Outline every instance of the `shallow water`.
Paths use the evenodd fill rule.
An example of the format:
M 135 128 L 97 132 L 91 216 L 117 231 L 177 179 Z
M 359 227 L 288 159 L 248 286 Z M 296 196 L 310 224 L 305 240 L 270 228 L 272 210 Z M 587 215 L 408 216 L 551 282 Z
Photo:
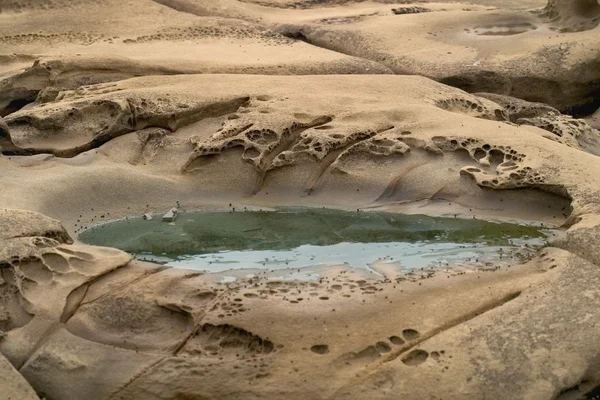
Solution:
M 215 272 L 236 269 L 260 268 L 268 270 L 344 264 L 350 267 L 369 268 L 375 263 L 385 263 L 404 271 L 417 268 L 453 265 L 484 265 L 501 261 L 506 263 L 526 257 L 534 248 L 542 245 L 550 232 L 531 226 L 466 219 L 446 218 L 376 212 L 353 212 L 325 209 L 281 209 L 277 211 L 210 212 L 182 213 L 174 223 L 162 222 L 159 216 L 147 221 L 140 218 L 117 221 L 98 226 L 82 233 L 79 239 L 85 243 L 119 248 L 133 254 L 138 258 L 162 263 L 170 266 Z

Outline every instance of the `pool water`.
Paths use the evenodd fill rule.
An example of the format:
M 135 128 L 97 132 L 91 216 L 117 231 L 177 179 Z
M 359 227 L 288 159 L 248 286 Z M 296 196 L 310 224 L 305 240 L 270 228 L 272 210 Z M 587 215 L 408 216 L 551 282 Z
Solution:
M 453 265 L 485 265 L 525 258 L 546 241 L 551 232 L 538 227 L 508 223 L 497 223 L 473 219 L 447 218 L 377 212 L 355 212 L 325 209 L 304 209 L 291 208 L 272 211 L 212 212 L 192 212 L 180 214 L 174 223 L 163 222 L 159 217 L 149 220 L 134 218 L 107 223 L 90 229 L 82 233 L 79 238 L 84 243 L 118 248 L 133 254 L 136 258 L 153 261 L 170 266 L 214 272 L 236 269 L 281 269 L 343 264 L 355 268 L 369 268 L 375 263 L 392 263 L 402 270 Z

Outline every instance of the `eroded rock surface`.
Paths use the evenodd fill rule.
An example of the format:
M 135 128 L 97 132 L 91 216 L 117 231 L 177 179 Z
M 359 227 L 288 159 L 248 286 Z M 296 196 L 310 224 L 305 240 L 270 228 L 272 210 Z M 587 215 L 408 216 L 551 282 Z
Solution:
M 576 0 L 572 1 L 562 0 L 549 0 L 547 5 L 540 13 L 541 16 L 548 19 L 552 26 L 552 29 L 562 32 L 577 32 L 589 30 L 596 28 L 600 22 L 600 5 L 597 1 L 591 0 Z
M 235 0 L 174 0 L 156 2 L 149 0 L 133 5 L 112 1 L 97 3 L 56 1 L 44 9 L 37 3 L 13 3 L 4 6 L 5 14 L 12 16 L 0 33 L 7 50 L 20 55 L 6 58 L 9 75 L 0 80 L 0 116 L 13 112 L 29 103 L 54 98 L 61 89 L 71 89 L 78 85 L 118 80 L 140 75 L 186 73 L 333 74 L 371 74 L 390 73 L 423 75 L 471 92 L 491 92 L 546 103 L 562 111 L 581 115 L 592 112 L 599 106 L 598 39 L 599 6 L 595 0 L 551 0 L 544 9 L 540 1 L 521 2 L 520 7 L 508 2 L 480 1 L 481 5 L 427 2 L 417 5 L 357 2 L 243 2 Z M 31 69 L 30 57 L 45 54 Z M 71 20 L 72 24 L 61 24 L 55 15 Z M 108 59 L 109 67 L 102 66 L 102 59 Z M 41 34 L 33 27 L 44 27 Z
M 579 193 L 593 189 L 575 183 L 569 178 L 573 173 L 593 175 L 582 166 L 572 166 L 571 157 L 581 158 L 582 151 L 599 154 L 599 132 L 587 124 L 546 107 L 521 101 L 518 105 L 508 97 L 476 96 L 417 77 L 382 77 L 375 82 L 370 78 L 353 77 L 319 78 L 264 77 L 265 86 L 257 89 L 251 76 L 188 76 L 137 78 L 116 83 L 93 85 L 62 93 L 55 101 L 13 113 L 7 119 L 12 141 L 20 147 L 34 153 L 52 152 L 57 156 L 80 156 L 63 161 L 50 157 L 42 160 L 80 174 L 85 170 L 71 170 L 68 165 L 94 164 L 102 158 L 112 168 L 122 164 L 129 181 L 170 176 L 175 180 L 186 179 L 201 192 L 217 187 L 240 194 L 265 197 L 286 187 L 289 195 L 308 195 L 326 198 L 333 188 L 350 192 L 352 186 L 369 180 L 367 192 L 354 191 L 353 197 L 368 202 L 386 202 L 436 198 L 457 199 L 470 189 L 461 175 L 472 176 L 480 187 L 501 189 L 534 188 L 562 197 L 568 203 Z M 372 95 L 365 91 L 362 97 L 349 98 L 340 106 L 332 102 L 336 96 L 344 96 L 346 85 L 376 88 Z M 536 152 L 555 153 L 553 141 L 564 157 L 553 162 L 554 168 Z M 428 182 L 411 179 L 412 170 L 418 166 L 420 174 L 427 174 L 434 179 Z M 563 203 L 557 221 L 570 214 Z M 302 92 L 293 92 L 299 82 L 306 90 Z M 439 165 L 448 165 L 447 172 L 439 173 Z M 401 95 L 397 90 L 398 84 L 407 88 Z M 189 87 L 205 88 L 198 93 Z M 369 173 L 373 169 L 379 171 L 376 177 Z M 230 162 L 235 162 L 236 170 L 229 168 Z M 104 179 L 97 187 L 107 187 Z M 144 169 L 130 169 L 133 164 Z M 378 104 L 369 109 L 365 104 Z M 488 196 L 483 191 L 475 196 Z
M 29 384 L 1 354 L 0 356 L 0 389 L 4 398 L 8 400 L 38 400 L 39 398 Z
M 37 59 L 30 67 L 6 77 L 0 81 L 0 114 L 6 114 L 14 112 L 26 105 L 35 101 L 44 102 L 54 100 L 61 90 L 75 89 L 81 86 L 85 85 L 115 81 L 143 75 L 154 75 L 184 73 L 183 71 L 136 61 L 122 57 L 107 58 L 96 56 L 98 57 L 56 58 L 49 57 Z
M 597 229 L 596 218 L 587 217 L 568 231 L 562 249 L 546 248 L 536 259 L 518 268 L 446 278 L 445 274 L 408 281 L 383 281 L 342 269 L 323 270 L 320 282 L 288 282 L 259 277 L 228 284 L 216 283 L 207 275 L 134 262 L 103 274 L 68 294 L 62 294 L 69 302 L 77 292 L 77 305 L 57 323 L 53 313 L 28 310 L 32 317 L 20 327 L 10 326 L 0 341 L 0 348 L 42 397 L 73 399 L 92 396 L 101 399 L 172 399 L 178 396 L 228 398 L 247 393 L 258 398 L 362 398 L 367 395 L 376 398 L 417 398 L 430 395 L 457 398 L 506 395 L 505 379 L 518 379 L 519 385 L 511 386 L 510 395 L 519 398 L 552 398 L 568 390 L 586 393 L 600 383 L 597 366 L 595 299 L 600 275 L 594 262 L 599 260 L 585 230 Z M 55 222 L 38 214 L 11 211 L 10 217 L 36 219 L 42 224 Z M 2 272 L 15 271 L 30 263 L 24 260 L 20 266 L 4 266 Z M 457 382 L 461 382 L 461 392 L 447 392 Z M 577 322 L 576 335 L 571 325 L 560 322 L 566 319 Z M 63 311 L 61 303 L 48 303 L 48 307 Z M 82 251 L 77 245 L 60 244 L 67 249 Z M 396 318 L 380 319 L 381 314 L 394 313 Z M 33 243 L 20 249 L 30 255 Z M 489 369 L 499 363 L 512 368 Z M 11 288 L 11 281 L 4 281 L 0 288 Z M 14 309 L 26 304 L 16 301 Z
M 13 113 L 8 119 L 12 137 L 75 143 L 69 135 L 83 132 L 62 122 L 75 106 L 122 104 L 135 112 L 137 124 L 129 124 L 99 147 L 68 158 L 45 156 L 5 156 L 0 160 L 9 172 L 4 182 L 29 176 L 30 182 L 15 193 L 35 192 L 36 182 L 54 182 L 61 191 L 86 184 L 85 196 L 55 197 L 51 189 L 40 192 L 32 206 L 67 216 L 69 230 L 77 231 L 89 223 L 132 213 L 141 197 L 145 203 L 177 200 L 188 205 L 214 192 L 235 204 L 322 204 L 336 192 L 341 205 L 400 206 L 408 204 L 462 204 L 479 212 L 493 204 L 505 215 L 512 213 L 573 225 L 555 249 L 547 249 L 526 265 L 472 274 L 427 273 L 379 280 L 342 269 L 325 269 L 319 282 L 284 282 L 266 276 L 224 284 L 211 275 L 130 261 L 130 256 L 116 250 L 75 244 L 59 222 L 29 211 L 3 211 L 2 332 L 0 350 L 44 398 L 77 399 L 84 397 L 173 399 L 177 396 L 223 398 L 242 396 L 286 398 L 419 398 L 432 394 L 442 398 L 454 382 L 461 382 L 460 398 L 502 397 L 508 369 L 488 374 L 488 365 L 510 365 L 519 378 L 510 396 L 550 398 L 563 392 L 598 385 L 595 342 L 594 310 L 597 258 L 592 247 L 598 205 L 597 158 L 576 141 L 577 133 L 563 133 L 570 141 L 547 140 L 550 132 L 521 122 L 526 118 L 567 118 L 548 107 L 490 95 L 475 96 L 419 77 L 265 77 L 257 88 L 252 76 L 187 76 L 140 78 L 64 91 L 53 101 Z M 568 315 L 578 322 L 577 346 L 557 347 L 573 335 L 569 326 L 557 323 Z M 94 127 L 99 115 L 83 111 L 77 115 L 84 126 Z M 106 119 L 112 127 L 122 120 L 107 105 Z M 346 96 L 349 85 L 362 95 Z M 444 392 L 433 389 L 441 378 Z M 292 91 L 300 83 L 304 91 Z
M 204 104 L 195 102 L 175 103 L 167 98 L 159 98 L 148 99 L 131 94 L 124 96 L 113 90 L 110 84 L 105 86 L 97 86 L 90 89 L 98 93 L 112 93 L 112 95 L 91 102 L 87 99 L 78 100 L 90 91 L 81 88 L 68 95 L 63 102 L 38 106 L 30 109 L 16 112 L 6 118 L 11 134 L 12 143 L 25 151 L 40 153 L 52 153 L 59 156 L 72 156 L 100 145 L 120 135 L 150 127 L 158 127 L 172 131 L 183 125 L 205 118 L 217 116 L 232 112 L 247 100 L 246 98 L 230 98 Z
M 255 18 L 241 19 L 234 7 L 227 7 L 228 1 L 204 3 L 205 13 L 179 12 L 178 7 L 149 0 L 128 4 L 117 1 L 87 2 L 75 2 L 64 0 L 54 0 L 48 3 L 12 1 L 2 5 L 3 23 L 0 29 L 3 63 L 0 73 L 0 116 L 4 116 L 34 102 L 44 102 L 55 98 L 62 89 L 73 89 L 82 85 L 114 81 L 139 76 L 162 74 L 208 73 L 299 74 L 346 74 L 365 73 L 372 74 L 393 73 L 388 68 L 376 62 L 345 55 L 292 40 L 256 22 Z
M 79 305 L 89 282 L 106 273 L 128 263 L 131 257 L 120 250 L 80 245 L 74 245 L 69 235 L 59 222 L 34 212 L 15 210 L 1 210 L 0 218 L 3 233 L 0 239 L 2 243 L 0 254 L 0 284 L 2 307 L 0 322 L 0 329 L 3 337 L 0 341 L 0 347 L 14 365 L 19 367 L 31 356 L 31 352 L 61 323 L 66 322 Z
M 408 9 L 369 5 L 332 9 L 322 8 L 321 13 L 289 10 L 269 19 L 277 31 L 327 49 L 379 62 L 398 74 L 420 74 L 470 92 L 491 92 L 548 104 L 564 112 L 574 112 L 582 116 L 598 108 L 598 74 L 598 47 L 598 3 L 594 0 L 572 1 L 551 1 L 544 10 L 523 10 L 506 9 L 504 3 L 497 2 L 498 9 L 482 6 L 458 4 L 424 4 L 429 12 L 412 12 Z M 321 16 L 324 11 L 345 23 L 331 24 Z M 559 33 L 557 37 L 548 34 L 549 27 Z
M 600 292 L 600 175 L 598 2 L 589 0 L 513 1 L 476 0 L 473 4 L 426 2 L 276 0 L 40 1 L 5 0 L 0 9 L 0 396 L 17 399 L 77 400 L 268 399 L 572 399 L 589 398 L 600 390 L 599 306 Z M 317 280 L 285 280 L 281 271 L 241 271 L 233 283 L 218 275 L 141 262 L 119 250 L 77 243 L 76 234 L 96 223 L 171 209 L 224 208 L 232 212 L 283 205 L 439 213 L 472 218 L 519 218 L 566 229 L 546 247 L 510 266 L 487 265 L 468 272 L 450 266 L 402 273 L 382 262 L 371 267 L 377 274 L 340 266 L 310 267 Z

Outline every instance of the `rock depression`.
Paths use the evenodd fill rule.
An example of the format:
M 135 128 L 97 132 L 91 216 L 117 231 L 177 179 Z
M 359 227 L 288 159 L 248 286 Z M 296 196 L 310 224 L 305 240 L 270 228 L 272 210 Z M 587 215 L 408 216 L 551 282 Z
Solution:
M 590 399 L 598 395 L 600 384 L 600 249 L 600 175 L 598 2 L 589 0 L 436 2 L 253 0 L 68 1 L 6 0 L 0 6 L 0 384 L 0 395 L 12 399 L 82 400 L 283 399 Z M 78 235 L 99 223 L 171 210 L 240 212 L 283 207 L 330 208 L 366 215 L 370 212 L 426 214 L 466 221 L 486 219 L 529 221 L 538 229 L 557 228 L 560 232 L 541 248 L 522 248 L 528 257 L 452 270 L 453 264 L 402 273 L 380 263 L 371 270 L 330 263 L 312 268 L 309 277 L 297 268 L 233 273 L 179 269 L 139 260 L 116 248 L 82 244 Z

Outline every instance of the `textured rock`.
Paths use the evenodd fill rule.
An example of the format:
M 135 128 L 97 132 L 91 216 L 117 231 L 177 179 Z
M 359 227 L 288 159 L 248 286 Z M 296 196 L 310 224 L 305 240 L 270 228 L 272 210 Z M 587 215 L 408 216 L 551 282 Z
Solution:
M 29 384 L 1 354 L 0 357 L 0 390 L 4 399 L 9 400 L 38 400 L 39 398 Z
M 49 218 L 37 212 L 22 210 L 0 209 L 0 239 L 4 240 L 31 237 L 42 237 L 55 240 L 59 243 L 72 243 L 72 240 L 60 221 Z M 8 258 L 6 253 L 3 257 Z
M 254 21 L 230 18 L 236 16 L 235 7 L 227 7 L 227 2 L 209 2 L 201 6 L 207 10 L 196 14 L 177 11 L 187 7 L 172 6 L 168 0 L 164 5 L 157 1 L 143 0 L 131 4 L 113 0 L 96 3 L 53 0 L 46 5 L 36 2 L 10 1 L 2 6 L 4 15 L 11 15 L 11 23 L 0 26 L 0 35 L 8 73 L 0 75 L 0 117 L 14 112 L 33 102 L 44 102 L 54 99 L 61 90 L 73 89 L 79 86 L 120 80 L 145 75 L 191 73 L 313 74 L 330 73 L 392 73 L 389 69 L 375 62 L 348 56 L 294 41 L 270 30 Z M 24 67 L 24 63 L 31 58 L 38 59 L 31 65 Z
M 3 150 L 3 147 L 9 146 L 13 143 L 10 142 L 10 135 L 8 126 L 4 120 L 0 116 L 0 150 Z
M 2 233 L 0 237 L 0 303 L 2 312 L 0 314 L 0 331 L 3 337 L 0 341 L 0 347 L 14 365 L 20 366 L 26 361 L 30 354 L 58 324 L 66 322 L 77 308 L 87 288 L 87 283 L 108 272 L 128 263 L 130 256 L 119 250 L 72 244 L 72 240 L 59 222 L 34 212 L 17 210 L 1 210 L 0 215 L 0 225 Z
M 4 0 L 0 17 L 0 147 L 0 351 L 12 367 L 0 357 L 0 397 L 36 398 L 23 376 L 40 397 L 50 400 L 319 399 L 581 399 L 600 387 L 599 289 L 600 141 L 594 115 L 584 121 L 560 112 L 593 113 L 597 108 L 600 90 L 598 4 L 586 0 L 545 2 L 537 0 L 473 0 L 477 4 L 295 0 L 141 0 L 129 3 L 116 0 Z M 467 273 L 455 266 L 406 273 L 381 260 L 368 271 L 332 265 L 309 267 L 319 280 L 291 280 L 299 270 L 227 271 L 238 279 L 136 261 L 123 251 L 75 243 L 76 234 L 92 225 L 128 215 L 138 217 L 171 209 L 261 209 L 283 205 L 444 214 L 474 218 L 519 218 L 568 229 L 548 246 L 509 266 L 487 265 Z M 440 81 L 477 93 L 472 95 Z
M 429 201 L 442 198 L 479 209 L 517 210 L 531 202 L 516 198 L 531 195 L 533 191 L 489 192 L 479 188 L 526 189 L 543 190 L 553 205 L 545 211 L 538 207 L 518 215 L 543 214 L 559 223 L 569 214 L 571 198 L 578 213 L 589 213 L 595 206 L 594 173 L 578 161 L 592 157 L 580 150 L 593 151 L 597 132 L 586 125 L 562 115 L 535 118 L 550 118 L 563 129 L 561 137 L 546 130 L 510 122 L 510 116 L 535 114 L 515 114 L 508 106 L 418 77 L 381 76 L 305 77 L 277 77 L 181 75 L 137 78 L 110 84 L 93 85 L 62 93 L 55 101 L 13 113 L 9 119 L 15 142 L 29 142 L 29 151 L 43 152 L 53 147 L 56 155 L 78 155 L 68 160 L 44 155 L 6 158 L 7 182 L 31 177 L 29 166 L 41 169 L 28 186 L 15 185 L 15 195 L 0 194 L 5 205 L 24 204 L 66 219 L 78 231 L 90 221 L 171 209 L 177 201 L 194 207 L 215 196 L 228 203 L 250 195 L 269 202 L 291 201 L 308 194 L 314 204 L 384 204 L 392 202 Z M 135 123 L 121 122 L 118 112 L 111 118 L 110 104 L 125 104 L 125 110 L 134 110 Z M 75 104 L 84 111 L 103 104 L 102 113 L 74 112 L 79 124 L 64 124 Z M 65 199 L 61 192 L 84 190 L 93 205 L 76 196 Z M 475 181 L 479 187 L 463 176 L 483 172 Z M 44 196 L 31 195 L 38 187 Z M 348 95 L 347 87 L 354 87 L 353 95 Z M 547 162 L 545 156 L 551 154 L 554 161 Z M 55 182 L 50 188 L 43 179 Z M 105 123 L 115 129 L 103 130 Z M 108 141 L 96 143 L 94 137 Z
M 600 130 L 593 128 L 584 119 L 575 119 L 570 116 L 549 114 L 551 115 L 541 116 L 530 118 L 521 118 L 517 120 L 518 124 L 532 125 L 538 127 L 551 133 L 553 135 L 544 135 L 549 139 L 558 141 L 572 147 L 579 148 L 592 154 L 596 155 L 600 155 Z
M 15 112 L 5 119 L 11 130 L 12 142 L 21 148 L 34 152 L 48 152 L 61 156 L 72 156 L 100 145 L 123 134 L 149 127 L 158 127 L 172 131 L 183 125 L 205 118 L 217 116 L 234 111 L 247 100 L 243 98 L 232 98 L 222 101 L 202 103 L 177 103 L 164 99 L 148 99 L 131 95 L 126 97 L 116 93 L 106 98 L 91 102 L 87 100 L 77 101 L 79 92 L 85 93 L 86 89 L 81 89 L 70 96 L 67 102 Z M 102 86 L 93 89 L 102 91 Z
M 490 92 L 548 104 L 562 111 L 584 115 L 598 108 L 599 81 L 598 26 L 600 12 L 596 0 L 565 1 L 550 1 L 546 9 L 533 12 L 505 9 L 504 2 L 497 2 L 498 9 L 458 4 L 432 4 L 427 6 L 430 12 L 403 12 L 389 6 L 339 7 L 336 15 L 345 17 L 346 24 L 329 24 L 318 18 L 318 10 L 283 12 L 268 20 L 277 31 L 327 49 L 379 62 L 399 74 L 420 74 L 470 92 Z M 556 34 L 548 35 L 548 27 L 555 30 Z
M 167 74 L 184 73 L 182 71 L 140 62 L 125 58 L 83 57 L 71 58 L 47 57 L 38 59 L 30 67 L 0 80 L 0 114 L 12 113 L 25 105 L 36 101 L 45 102 L 55 99 L 61 90 L 70 90 L 85 85 L 115 81 L 142 75 Z
M 600 109 L 586 119 L 588 123 L 589 124 L 596 129 L 600 129 Z
M 44 397 L 50 399 L 78 400 L 84 398 L 108 399 L 121 388 L 127 385 L 131 379 L 159 361 L 161 357 L 157 355 L 140 353 L 84 340 L 71 334 L 63 327 L 59 327 L 45 340 L 44 345 L 35 351 L 21 370 L 33 387 Z
M 562 32 L 578 32 L 593 29 L 600 24 L 600 4 L 595 0 L 548 0 L 548 4 L 540 13 L 541 16 L 548 19 L 553 29 Z
M 600 238 L 600 219 L 598 215 L 590 214 L 586 214 L 578 218 L 576 225 L 572 226 L 561 239 L 556 241 L 554 245 L 571 251 L 583 258 L 596 265 L 600 265 L 600 253 L 597 249 L 596 244 Z
M 230 398 L 244 394 L 245 398 L 363 398 L 367 396 L 376 399 L 438 397 L 454 399 L 510 396 L 516 398 L 554 398 L 567 391 L 584 395 L 600 383 L 598 372 L 595 303 L 600 275 L 594 263 L 599 259 L 588 230 L 597 228 L 597 217 L 586 217 L 567 232 L 567 241 L 560 245 L 568 250 L 545 248 L 537 259 L 516 269 L 447 279 L 420 279 L 419 284 L 406 282 L 387 283 L 354 275 L 355 271 L 322 271 L 322 282 L 289 282 L 260 277 L 225 285 L 212 282 L 210 276 L 134 263 L 104 275 L 88 286 L 73 317 L 49 330 L 41 343 L 32 350 L 20 369 L 35 389 L 45 398 L 78 399 L 92 396 L 99 399 Z M 23 336 L 27 327 L 13 330 L 0 343 L 3 353 L 12 355 L 17 348 L 14 337 Z M 562 322 L 565 318 L 577 322 L 577 330 Z M 515 384 L 507 389 L 504 383 L 510 378 Z M 380 318 L 393 312 L 397 318 Z
M 268 278 L 223 285 L 210 276 L 129 262 L 130 257 L 116 250 L 73 244 L 61 224 L 36 213 L 8 210 L 3 213 L 2 326 L 0 349 L 40 393 L 52 398 L 111 397 L 171 399 L 179 395 L 230 398 L 239 395 L 280 398 L 307 397 L 304 379 L 313 382 L 309 398 L 326 398 L 356 391 L 356 397 L 378 396 L 369 382 L 375 378 L 385 397 L 409 396 L 414 387 L 430 388 L 444 366 L 449 366 L 448 379 L 461 383 L 478 371 L 468 366 L 484 353 L 472 352 L 455 330 L 464 322 L 498 325 L 495 331 L 481 330 L 477 346 L 490 346 L 484 365 L 496 365 L 519 348 L 521 341 L 512 342 L 507 354 L 497 350 L 495 332 L 512 332 L 510 326 L 500 328 L 506 302 L 524 302 L 527 296 L 540 297 L 561 279 L 569 280 L 574 268 L 564 268 L 565 277 L 553 277 L 565 264 L 554 256 L 498 275 L 454 277 L 416 283 L 404 282 L 399 290 L 378 280 L 333 275 L 330 282 L 273 282 Z M 598 211 L 596 156 L 541 136 L 542 130 L 510 123 L 511 115 L 534 117 L 547 108 L 522 102 L 519 108 L 497 98 L 485 99 L 419 77 L 264 77 L 258 87 L 253 76 L 201 76 L 146 77 L 118 82 L 107 93 L 103 84 L 66 92 L 48 105 L 17 111 L 11 118 L 42 113 L 48 121 L 59 118 L 76 103 L 82 105 L 125 99 L 148 104 L 137 113 L 149 121 L 159 121 L 179 104 L 210 106 L 226 99 L 241 99 L 236 107 L 220 116 L 200 119 L 168 129 L 145 127 L 109 140 L 96 154 L 84 153 L 67 160 L 52 158 L 21 166 L 25 157 L 1 160 L 10 172 L 2 180 L 28 177 L 20 199 L 36 198 L 36 205 L 70 217 L 69 229 L 132 211 L 132 207 L 169 201 L 195 199 L 236 190 L 235 204 L 253 191 L 264 205 L 276 204 L 281 198 L 297 196 L 294 204 L 336 198 L 346 207 L 427 199 L 487 208 L 493 203 L 504 215 L 515 207 L 531 216 L 565 221 L 574 206 L 573 223 L 578 215 Z M 528 368 L 520 369 L 517 397 L 532 390 L 553 393 L 575 384 L 584 370 L 593 372 L 594 343 L 578 340 L 577 357 L 582 366 L 570 361 L 539 390 L 529 370 L 546 368 L 536 357 L 536 347 L 523 338 L 527 351 L 520 359 Z M 482 391 L 503 390 L 497 379 L 477 373 L 466 396 L 480 399 Z M 558 311 L 546 306 L 538 314 L 538 326 L 548 326 Z M 536 328 L 525 324 L 526 317 L 513 322 L 522 331 L 538 335 Z M 565 342 L 566 329 L 554 329 L 551 343 Z M 581 271 L 591 283 L 595 278 L 591 265 Z M 581 335 L 593 335 L 593 325 L 583 323 Z M 83 112 L 81 119 L 94 121 L 95 115 Z M 37 179 L 48 189 L 36 190 Z M 347 86 L 355 88 L 353 96 L 347 96 Z M 129 163 L 138 156 L 148 162 Z M 103 369 L 112 372 L 93 379 Z M 53 165 L 42 172 L 38 165 Z M 64 190 L 77 194 L 64 198 Z M 393 312 L 396 318 L 380 318 Z M 535 309 L 528 301 L 522 307 Z
M 544 134 L 543 136 L 547 138 L 588 152 L 596 155 L 600 155 L 600 131 L 586 120 L 582 119 L 575 119 L 568 115 L 564 115 L 554 108 L 542 103 L 529 102 L 519 99 L 507 96 L 487 93 L 477 93 L 476 95 L 492 101 L 502 106 L 509 121 L 521 125 L 531 125 L 542 129 L 551 133 L 552 135 Z
M 521 398 L 542 399 L 559 398 L 564 392 L 581 399 L 599 383 L 598 355 L 589 352 L 591 344 L 599 340 L 594 327 L 598 316 L 594 304 L 598 294 L 596 287 L 600 277 L 597 266 L 571 253 L 551 248 L 544 251 L 541 257 L 550 270 L 543 280 L 533 285 L 505 304 L 420 343 L 418 347 L 418 362 L 409 363 L 413 368 L 401 368 L 407 372 L 398 373 L 405 358 L 389 358 L 376 365 L 356 380 L 350 383 L 334 397 L 342 399 L 352 395 L 358 398 L 367 395 L 377 399 L 432 396 L 448 399 L 475 398 Z M 446 388 L 455 385 L 457 381 L 461 382 L 459 390 L 449 392 Z M 518 382 L 507 387 L 503 384 L 518 376 Z M 481 382 L 488 382 L 490 386 L 480 387 Z M 563 323 L 564 318 L 573 323 Z M 384 386 L 386 390 L 375 390 Z M 416 380 L 420 385 L 413 385 Z
M 530 102 L 520 99 L 508 96 L 490 93 L 475 93 L 476 96 L 485 98 L 496 103 L 505 109 L 508 119 L 515 124 L 519 119 L 526 118 L 532 118 L 544 116 L 549 116 L 560 115 L 559 111 L 552 107 L 543 103 Z

